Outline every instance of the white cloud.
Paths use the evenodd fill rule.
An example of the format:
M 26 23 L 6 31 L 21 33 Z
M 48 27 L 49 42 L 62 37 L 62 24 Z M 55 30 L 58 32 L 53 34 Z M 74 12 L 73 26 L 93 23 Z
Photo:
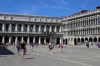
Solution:
M 62 0 L 52 0 L 55 2 L 59 5 L 61 6 L 68 5 L 70 4 L 66 1 Z
M 32 5 L 23 5 L 25 6 L 21 6 L 21 7 L 17 9 L 18 12 L 22 14 L 34 14 L 37 10 L 37 8 L 35 7 L 30 6 Z
M 56 0 L 52 0 L 55 1 L 57 4 L 54 5 L 46 3 L 47 2 L 38 2 L 38 5 L 30 5 L 28 4 L 23 6 L 16 10 L 20 11 L 19 12 L 19 13 L 26 14 L 33 14 L 37 12 L 37 11 L 41 11 L 41 9 L 61 9 L 73 11 L 71 9 L 65 6 L 65 5 L 69 5 L 70 4 L 62 0 L 60 1 Z
M 83 9 L 87 9 L 86 8 L 83 3 L 81 5 Z

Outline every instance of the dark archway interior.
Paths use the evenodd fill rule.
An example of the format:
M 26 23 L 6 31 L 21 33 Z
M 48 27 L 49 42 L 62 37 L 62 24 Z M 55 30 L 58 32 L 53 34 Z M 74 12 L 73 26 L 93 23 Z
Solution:
M 60 38 L 57 38 L 57 44 L 60 44 Z
M 94 42 L 98 41 L 97 40 L 96 36 L 95 38 L 94 36 Z
M 77 41 L 75 37 L 74 40 L 74 44 L 77 45 Z
M 11 43 L 15 42 L 15 37 L 12 37 L 11 39 Z
M 44 44 L 44 38 L 41 38 L 41 43 Z
M 33 42 L 33 37 L 30 37 L 30 42 Z
M 2 36 L 0 36 L 0 42 L 2 42 Z
M 85 41 L 88 41 L 88 38 L 85 38 Z
M 38 43 L 39 39 L 37 36 L 35 39 L 35 43 Z
M 84 42 L 84 38 L 81 38 L 81 42 Z
M 99 43 L 100 41 L 100 36 L 98 39 Z
M 78 38 L 78 42 L 80 42 L 80 38 Z
M 9 37 L 7 35 L 5 38 L 5 43 L 9 42 Z
M 67 44 L 67 37 L 66 39 L 66 46 Z
M 21 37 L 18 37 L 18 41 L 21 41 Z
M 50 42 L 50 38 L 46 38 L 46 42 L 49 43 Z
M 27 42 L 27 37 L 24 37 L 24 42 Z
M 92 38 L 90 36 L 89 41 L 92 42 Z

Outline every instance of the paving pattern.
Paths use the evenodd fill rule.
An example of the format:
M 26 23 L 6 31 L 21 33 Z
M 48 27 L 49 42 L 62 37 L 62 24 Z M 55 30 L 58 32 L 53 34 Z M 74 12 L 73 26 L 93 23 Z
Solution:
M 84 46 L 66 46 L 66 48 L 63 48 L 63 52 L 61 53 L 59 48 L 55 47 L 53 51 L 53 54 L 49 52 L 48 47 L 46 46 L 40 46 L 37 48 L 34 47 L 34 52 L 32 52 L 31 53 L 30 48 L 31 47 L 27 46 L 27 52 L 25 56 L 23 57 L 26 59 L 22 60 L 20 55 L 19 57 L 17 54 L 17 53 L 16 49 L 13 49 L 12 46 L 7 47 L 9 48 L 1 48 L 0 46 L 0 66 L 100 66 L 100 48 L 98 48 L 94 46 L 90 46 L 90 48 L 89 49 Z

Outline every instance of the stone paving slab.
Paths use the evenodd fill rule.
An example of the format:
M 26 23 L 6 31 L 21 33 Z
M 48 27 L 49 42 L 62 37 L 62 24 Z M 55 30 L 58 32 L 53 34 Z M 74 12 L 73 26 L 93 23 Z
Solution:
M 22 60 L 20 55 L 19 57 L 17 54 L 17 53 L 16 49 L 13 49 L 12 46 L 9 46 L 7 49 L 12 52 L 13 52 L 13 54 L 7 55 L 0 54 L 0 66 L 62 66 L 60 65 L 65 66 L 100 66 L 100 49 L 98 48 L 91 48 L 87 49 L 86 47 L 81 47 L 79 46 L 75 47 L 77 46 L 70 47 L 72 46 L 66 46 L 66 48 L 63 48 L 63 52 L 61 53 L 59 48 L 54 48 L 54 54 L 50 53 L 49 52 L 48 46 L 40 46 L 37 48 L 34 47 L 34 52 L 32 52 L 31 53 L 30 48 L 31 47 L 27 46 L 27 50 L 28 50 L 24 58 L 26 59 Z M 2 52 L 0 49 L 0 53 Z

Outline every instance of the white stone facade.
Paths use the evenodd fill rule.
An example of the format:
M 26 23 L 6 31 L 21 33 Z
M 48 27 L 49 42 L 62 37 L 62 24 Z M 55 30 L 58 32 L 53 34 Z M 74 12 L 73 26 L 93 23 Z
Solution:
M 96 10 L 90 11 L 83 11 L 79 13 L 66 17 L 62 19 L 63 30 L 62 30 L 64 34 L 63 35 L 64 41 L 66 44 L 75 45 L 77 45 L 80 41 L 82 43 L 83 41 L 83 43 L 87 40 L 91 42 L 94 42 L 99 41 L 100 43 L 100 8 L 99 6 Z
M 7 14 L 1 13 L 0 16 L 0 42 L 5 42 L 3 43 L 10 42 L 10 43 L 14 42 L 16 43 L 18 41 L 24 41 L 28 43 L 31 42 L 33 42 L 41 44 L 46 43 L 44 44 L 51 42 L 49 41 L 54 42 L 56 42 L 58 44 L 63 43 L 63 34 L 61 30 L 62 27 L 61 18 L 54 17 L 38 16 L 22 15 L 11 14 Z M 56 35 L 47 35 L 43 34 L 46 32 L 47 33 L 48 31 L 48 34 L 53 33 Z

